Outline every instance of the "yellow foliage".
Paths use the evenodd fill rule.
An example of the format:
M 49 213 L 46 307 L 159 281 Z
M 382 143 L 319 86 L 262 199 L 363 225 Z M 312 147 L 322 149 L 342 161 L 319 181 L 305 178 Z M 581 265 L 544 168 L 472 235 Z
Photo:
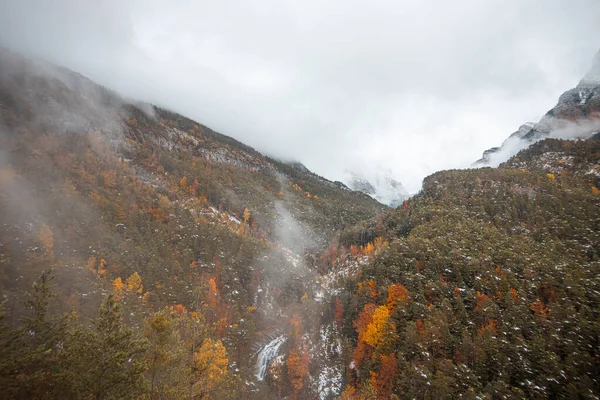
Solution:
M 302 302 L 306 301 L 307 299 L 308 301 L 308 294 L 309 293 L 305 292 L 301 299 Z
M 600 188 L 599 190 L 596 186 L 592 185 L 592 193 L 595 195 L 600 195 Z
M 97 276 L 99 277 L 103 277 L 106 273 L 106 268 L 105 268 L 107 264 L 106 260 L 103 258 L 101 258 L 99 264 L 97 271 Z
M 551 173 L 547 173 L 546 175 L 548 179 L 552 181 L 555 180 L 555 175 Z
M 123 297 L 123 293 L 124 285 L 121 278 L 117 277 L 118 278 L 114 279 L 112 284 L 113 286 L 113 293 L 116 301 L 120 301 Z
M 146 291 L 142 297 L 142 303 L 146 305 L 149 303 L 149 299 L 150 293 L 148 290 L 147 293 Z
M 389 309 L 385 306 L 379 306 L 375 311 L 372 318 L 372 322 L 368 326 L 364 336 L 364 341 L 368 344 L 372 346 L 376 346 L 378 342 L 382 339 L 384 333 L 390 317 Z
M 355 387 L 351 385 L 347 385 L 346 388 L 342 393 L 340 397 L 340 400 L 357 400 L 358 398 L 356 393 L 356 389 Z
M 94 256 L 90 256 L 86 265 L 87 269 L 91 272 L 95 274 L 96 274 L 96 268 L 95 270 L 96 263 L 96 259 Z
M 375 245 L 374 247 L 373 243 L 368 243 L 367 245 L 363 247 L 363 251 L 362 251 L 364 255 L 371 255 L 373 254 L 375 250 Z
M 127 289 L 129 291 L 134 291 L 139 294 L 142 294 L 143 290 L 143 286 L 141 278 L 137 272 L 135 272 L 126 279 Z
M 194 353 L 194 363 L 193 367 L 194 377 L 193 391 L 197 398 L 201 398 L 216 388 L 227 374 L 228 360 L 225 348 L 220 340 L 215 341 L 207 337 L 202 344 L 199 350 Z

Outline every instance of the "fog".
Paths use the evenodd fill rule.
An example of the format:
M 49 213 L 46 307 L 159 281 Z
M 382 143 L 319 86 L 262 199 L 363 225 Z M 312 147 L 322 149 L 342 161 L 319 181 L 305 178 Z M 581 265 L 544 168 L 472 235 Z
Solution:
M 575 86 L 589 68 L 600 37 L 600 2 L 595 0 L 501 1 L 464 0 L 451 2 L 421 1 L 272 1 L 250 2 L 227 0 L 218 2 L 146 0 L 0 0 L 0 45 L 71 68 L 131 98 L 152 102 L 179 112 L 275 157 L 296 160 L 329 179 L 345 179 L 347 170 L 364 172 L 388 169 L 412 192 L 418 190 L 423 177 L 437 170 L 469 166 L 486 149 L 497 145 L 526 121 L 538 121 L 564 91 Z

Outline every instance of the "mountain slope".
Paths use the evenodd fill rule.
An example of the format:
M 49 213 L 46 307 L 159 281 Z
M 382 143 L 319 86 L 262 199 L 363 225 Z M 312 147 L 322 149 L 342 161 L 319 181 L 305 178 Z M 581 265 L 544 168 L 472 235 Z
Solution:
M 349 365 L 347 394 L 355 393 L 356 398 L 375 392 L 377 397 L 388 398 L 394 394 L 401 398 L 446 398 L 473 397 L 558 398 L 597 395 L 600 391 L 595 375 L 600 363 L 598 340 L 600 294 L 597 277 L 600 266 L 600 192 L 596 186 L 600 164 L 600 140 L 573 142 L 547 139 L 520 153 L 501 168 L 438 172 L 426 178 L 422 192 L 382 219 L 379 229 L 390 245 L 377 254 L 340 296 L 345 310 L 342 332 L 350 347 L 345 354 L 344 365 Z M 348 246 L 356 236 L 349 232 L 345 239 Z
M 560 96 L 557 105 L 546 113 L 538 123 L 526 123 L 504 141 L 500 147 L 496 147 L 485 151 L 482 158 L 474 163 L 473 166 L 497 166 L 523 149 L 538 141 L 549 137 L 567 139 L 588 138 L 600 131 L 600 50 L 593 59 L 592 67 L 576 87 L 567 91 Z
M 203 341 L 192 342 L 199 349 L 203 343 L 223 343 L 229 360 L 226 369 L 234 379 L 219 380 L 237 385 L 228 396 L 268 396 L 271 387 L 256 379 L 256 351 L 269 337 L 288 330 L 293 321 L 303 320 L 299 335 L 318 331 L 318 289 L 310 260 L 327 246 L 334 231 L 372 217 L 386 207 L 371 198 L 298 167 L 269 159 L 250 147 L 170 111 L 127 100 L 73 72 L 2 50 L 0 57 L 0 287 L 14 325 L 28 311 L 21 301 L 43 269 L 54 268 L 57 302 L 52 309 L 58 313 L 74 309 L 79 317 L 76 322 L 85 326 L 105 295 L 112 294 L 121 302 L 127 324 L 142 338 L 154 321 L 161 321 L 165 315 L 177 317 L 172 323 L 181 325 L 181 346 L 192 340 L 180 321 L 183 315 L 203 321 Z M 301 389 L 309 394 L 308 384 L 295 389 L 287 378 L 279 390 L 285 393 Z M 178 381 L 166 381 L 164 390 L 177 390 Z M 281 350 L 286 355 L 294 346 L 290 338 Z M 207 376 L 199 376 L 197 385 L 206 385 Z M 213 390 L 215 397 L 225 396 L 223 389 Z

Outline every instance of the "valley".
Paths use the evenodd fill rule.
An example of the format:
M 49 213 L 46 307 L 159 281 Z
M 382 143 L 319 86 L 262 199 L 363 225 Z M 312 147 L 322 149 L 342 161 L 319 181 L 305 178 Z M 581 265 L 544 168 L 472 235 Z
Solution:
M 549 132 L 495 168 L 438 171 L 424 180 L 421 192 L 409 198 L 400 183 L 384 177 L 381 183 L 393 188 L 384 193 L 396 208 L 383 205 L 359 178 L 354 189 L 314 174 L 301 164 L 275 160 L 236 140 L 164 108 L 128 100 L 74 72 L 2 49 L 0 55 L 0 289 L 3 302 L 0 335 L 0 383 L 6 398 L 240 399 L 545 398 L 596 398 L 600 392 L 599 371 L 600 155 L 594 95 L 573 105 L 590 124 L 582 140 L 561 140 Z M 577 114 L 562 107 L 563 117 Z

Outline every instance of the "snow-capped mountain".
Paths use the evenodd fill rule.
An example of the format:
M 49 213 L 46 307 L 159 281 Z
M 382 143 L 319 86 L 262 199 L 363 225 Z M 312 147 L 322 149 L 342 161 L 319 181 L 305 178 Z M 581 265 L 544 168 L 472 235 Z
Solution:
M 473 163 L 473 167 L 490 166 L 495 167 L 529 146 L 538 141 L 549 137 L 565 139 L 586 139 L 600 131 L 600 50 L 593 59 L 591 68 L 576 87 L 565 92 L 560 96 L 557 105 L 546 113 L 538 123 L 529 122 L 523 125 L 503 142 L 501 146 L 489 149 L 484 152 L 482 158 Z
M 352 172 L 348 172 L 349 177 L 346 181 L 347 186 L 353 190 L 362 192 L 374 198 L 380 202 L 388 205 L 392 207 L 396 207 L 402 203 L 410 195 L 403 185 L 392 177 L 392 171 L 380 169 L 372 174 Z

